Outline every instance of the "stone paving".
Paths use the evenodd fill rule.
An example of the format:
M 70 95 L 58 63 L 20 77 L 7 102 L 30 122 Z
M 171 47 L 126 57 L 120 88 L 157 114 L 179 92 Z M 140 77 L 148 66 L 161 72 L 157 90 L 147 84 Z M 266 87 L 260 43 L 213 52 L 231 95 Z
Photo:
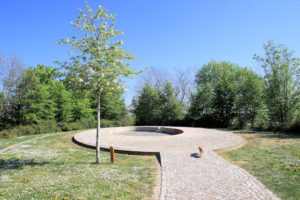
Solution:
M 190 200 L 209 199 L 232 200 L 259 199 L 263 200 L 270 199 L 278 199 L 275 195 L 270 192 L 263 184 L 244 170 L 230 163 L 222 158 L 212 151 L 208 151 L 203 157 L 197 158 L 196 153 L 186 152 L 165 152 L 161 153 L 162 167 L 162 186 L 160 200 L 171 200 L 175 199 L 182 200 L 188 199 Z
M 101 136 L 101 147 L 106 148 L 113 146 L 117 149 L 122 150 L 140 152 L 147 152 L 160 153 L 161 161 L 161 189 L 160 200 L 167 200 L 175 199 L 179 200 L 190 199 L 190 200 L 211 199 L 279 199 L 254 177 L 244 170 L 237 166 L 230 163 L 216 154 L 213 150 L 233 147 L 243 143 L 243 139 L 235 134 L 211 129 L 175 127 L 184 131 L 184 134 L 175 135 L 155 136 L 150 134 L 144 137 L 139 134 L 125 134 L 133 130 L 122 128 L 121 132 L 116 128 L 102 129 Z M 95 146 L 95 130 L 91 130 L 74 135 L 74 139 L 81 143 L 91 146 Z M 198 148 L 201 144 L 207 152 L 204 156 L 200 156 Z

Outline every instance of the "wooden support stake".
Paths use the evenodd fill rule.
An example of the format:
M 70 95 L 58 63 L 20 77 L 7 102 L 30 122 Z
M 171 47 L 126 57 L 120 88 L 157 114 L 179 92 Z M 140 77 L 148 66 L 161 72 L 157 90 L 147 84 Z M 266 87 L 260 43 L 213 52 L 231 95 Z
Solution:
M 110 150 L 111 157 L 111 161 L 114 165 L 115 161 L 115 154 L 114 149 L 111 145 Z

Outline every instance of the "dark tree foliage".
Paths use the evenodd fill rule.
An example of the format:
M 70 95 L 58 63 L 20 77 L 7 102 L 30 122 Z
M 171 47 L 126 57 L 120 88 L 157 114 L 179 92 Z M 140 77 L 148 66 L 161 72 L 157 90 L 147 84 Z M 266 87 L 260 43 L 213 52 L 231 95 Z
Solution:
M 150 84 L 146 84 L 141 90 L 138 95 L 134 99 L 132 104 L 133 106 L 133 112 L 136 117 L 136 125 L 170 125 L 174 123 L 174 122 L 183 118 L 183 108 L 181 104 L 177 101 L 174 95 L 174 90 L 172 86 L 169 82 L 165 82 L 162 89 L 153 88 Z
M 51 121 L 59 123 L 67 123 L 90 120 L 95 120 L 95 116 L 93 106 L 97 104 L 97 100 L 91 92 L 77 88 L 69 81 L 68 77 L 63 77 L 61 73 L 56 69 L 51 67 L 47 67 L 43 65 L 39 65 L 36 67 L 31 67 L 25 70 L 21 74 L 20 79 L 11 86 L 11 91 L 9 96 L 2 92 L 0 94 L 1 107 L 0 118 L 0 131 L 3 129 L 13 127 L 21 124 L 23 125 L 38 124 Z M 124 100 L 122 97 L 123 91 L 119 89 L 114 91 L 103 91 L 102 97 L 103 119 L 107 119 L 112 121 L 121 120 L 123 116 L 125 116 L 127 112 Z
M 175 121 L 183 118 L 183 107 L 176 98 L 174 94 L 174 90 L 170 82 L 165 82 L 165 83 L 162 89 L 158 91 L 159 95 L 158 104 L 159 102 L 160 120 L 160 124 L 165 125 L 169 125 L 173 122 Z
M 113 91 L 101 92 L 103 93 L 101 96 L 101 108 L 102 106 L 101 118 L 111 120 L 120 120 L 125 116 L 127 112 L 125 102 L 122 96 L 122 91 L 117 89 Z
M 133 108 L 133 113 L 135 114 L 136 118 L 136 125 L 154 125 L 158 123 L 159 123 L 159 113 L 160 115 L 159 106 L 159 94 L 157 89 L 152 88 L 150 84 L 146 84 L 145 87 L 143 87 L 138 96 L 133 99 L 133 104 L 132 102 Z
M 261 99 L 263 83 L 257 75 L 245 68 L 242 68 L 227 62 L 210 62 L 199 70 L 196 76 L 197 92 L 192 96 L 191 105 L 189 112 L 188 117 L 194 121 L 194 125 L 214 127 L 228 127 L 233 125 L 238 127 L 242 127 L 248 123 L 253 123 L 256 116 L 257 112 L 261 107 Z
M 35 68 L 32 67 L 25 71 L 24 75 L 25 79 L 31 79 L 31 87 L 27 91 L 20 113 L 22 117 L 22 123 L 27 124 L 34 123 L 38 123 L 44 120 L 54 120 L 57 111 L 56 100 L 55 101 L 56 86 L 58 82 L 55 81 L 55 78 L 57 78 L 58 74 L 57 70 L 50 67 L 46 67 L 43 65 L 39 65 Z M 24 87 L 25 82 L 22 82 L 19 87 Z

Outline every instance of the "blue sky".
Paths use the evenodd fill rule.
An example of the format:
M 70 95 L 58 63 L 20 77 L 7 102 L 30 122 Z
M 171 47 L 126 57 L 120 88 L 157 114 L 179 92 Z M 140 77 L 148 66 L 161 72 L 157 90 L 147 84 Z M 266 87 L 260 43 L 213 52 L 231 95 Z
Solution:
M 89 0 L 91 7 L 96 9 L 99 4 L 117 15 L 116 28 L 124 32 L 123 40 L 125 45 L 137 59 L 130 65 L 134 69 L 139 70 L 149 66 L 171 71 L 177 68 L 199 68 L 204 64 L 212 60 L 223 61 L 230 61 L 241 66 L 246 66 L 259 73 L 263 71 L 252 58 L 254 53 L 263 54 L 262 44 L 273 39 L 277 44 L 282 43 L 287 45 L 289 49 L 296 51 L 295 56 L 300 57 L 300 11 L 300 0 L 280 0 L 187 0 L 148 0 Z M 77 9 L 84 7 L 84 0 L 1 0 L 0 13 L 0 54 L 14 54 L 27 66 L 35 66 L 39 64 L 54 66 L 54 60 L 65 61 L 69 59 L 67 52 L 68 47 L 57 46 L 56 42 L 64 37 L 75 35 L 73 28 L 69 23 L 78 17 Z M 130 87 L 126 95 L 126 103 L 129 104 L 134 93 L 134 86 L 138 83 L 138 78 L 126 82 Z

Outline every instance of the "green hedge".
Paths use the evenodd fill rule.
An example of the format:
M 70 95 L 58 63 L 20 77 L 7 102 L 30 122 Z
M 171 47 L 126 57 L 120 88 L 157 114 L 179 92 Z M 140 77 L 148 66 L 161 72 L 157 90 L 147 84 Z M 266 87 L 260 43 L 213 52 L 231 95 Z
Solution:
M 63 122 L 58 123 L 54 121 L 44 121 L 38 124 L 24 125 L 20 125 L 11 129 L 8 129 L 0 131 L 0 138 L 14 138 L 19 136 L 28 135 L 32 135 L 39 134 L 57 132 L 64 131 L 83 130 L 81 129 L 96 128 L 97 126 L 97 121 L 94 119 L 87 119 L 69 123 L 61 123 Z M 125 118 L 119 121 L 114 121 L 103 119 L 101 121 L 101 127 L 105 128 L 109 127 L 126 126 L 130 126 L 134 125 L 134 119 L 131 117 L 123 117 Z

